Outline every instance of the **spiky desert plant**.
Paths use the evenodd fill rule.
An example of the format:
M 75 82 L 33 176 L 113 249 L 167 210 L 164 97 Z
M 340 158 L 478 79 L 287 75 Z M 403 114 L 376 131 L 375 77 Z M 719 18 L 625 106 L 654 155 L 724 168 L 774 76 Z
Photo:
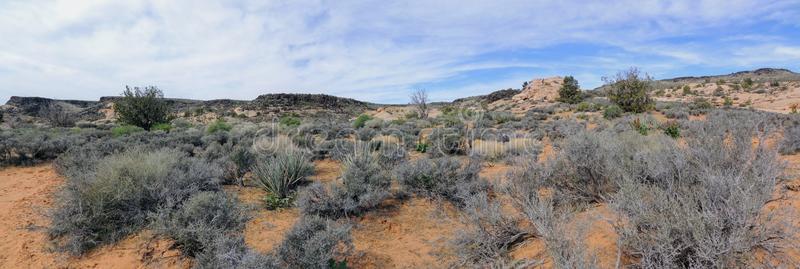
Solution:
M 274 195 L 276 195 L 280 198 L 286 198 L 294 187 L 308 176 L 313 173 L 313 167 L 308 158 L 302 151 L 294 150 L 290 150 L 272 157 L 259 160 L 254 169 L 254 175 L 257 182 L 262 188 Z

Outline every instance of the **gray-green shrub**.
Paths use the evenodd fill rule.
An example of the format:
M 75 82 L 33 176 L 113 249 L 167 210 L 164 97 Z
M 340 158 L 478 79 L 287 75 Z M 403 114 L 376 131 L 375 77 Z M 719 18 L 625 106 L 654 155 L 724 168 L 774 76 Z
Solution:
M 66 185 L 59 195 L 55 208 L 51 215 L 52 225 L 49 230 L 49 234 L 59 249 L 75 254 L 81 254 L 97 246 L 116 241 L 142 228 L 150 223 L 150 215 L 158 211 L 177 208 L 181 203 L 197 192 L 218 190 L 222 169 L 199 159 L 188 157 L 174 150 L 148 151 L 133 149 L 123 153 L 101 158 L 96 164 L 81 168 L 86 173 L 68 173 Z
M 277 259 L 281 261 L 281 267 L 288 268 L 329 268 L 331 261 L 337 261 L 341 260 L 349 254 L 353 248 L 350 232 L 351 227 L 345 224 L 341 224 L 315 216 L 305 216 L 296 222 L 295 226 L 291 229 L 275 252 Z
M 432 198 L 442 198 L 450 201 L 459 206 L 464 206 L 464 198 L 488 188 L 488 183 L 480 179 L 478 173 L 480 169 L 480 160 L 470 159 L 466 164 L 462 164 L 458 159 L 451 157 L 443 157 L 432 159 L 420 159 L 403 164 L 399 166 L 395 169 L 395 174 L 402 188 L 406 191 Z

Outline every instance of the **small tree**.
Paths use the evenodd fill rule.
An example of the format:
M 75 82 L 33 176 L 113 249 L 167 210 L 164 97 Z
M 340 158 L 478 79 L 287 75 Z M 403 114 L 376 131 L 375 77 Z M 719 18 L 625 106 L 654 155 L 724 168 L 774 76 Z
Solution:
M 123 97 L 114 103 L 114 109 L 120 122 L 141 127 L 148 131 L 155 124 L 168 122 L 169 107 L 163 99 L 163 92 L 155 86 L 150 86 L 143 88 L 126 86 L 126 89 L 123 93 Z
M 582 94 L 578 82 L 574 77 L 570 76 L 566 76 L 563 81 L 561 88 L 559 90 L 559 96 L 558 101 L 571 104 L 576 104 L 582 101 Z
M 654 104 L 653 100 L 648 96 L 648 92 L 652 89 L 652 78 L 646 74 L 642 74 L 638 68 L 632 67 L 627 71 L 619 72 L 613 79 L 603 78 L 609 87 L 607 92 L 610 100 L 625 111 L 638 113 L 647 111 L 653 108 Z
M 417 112 L 420 119 L 427 119 L 429 110 L 428 103 L 428 98 L 427 91 L 423 89 L 418 89 L 413 92 L 411 96 L 411 100 L 412 104 L 416 107 Z

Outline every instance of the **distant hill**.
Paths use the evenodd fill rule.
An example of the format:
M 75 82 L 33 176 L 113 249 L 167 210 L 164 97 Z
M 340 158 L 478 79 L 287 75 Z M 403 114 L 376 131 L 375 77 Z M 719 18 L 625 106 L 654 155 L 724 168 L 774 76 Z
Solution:
M 182 117 L 200 117 L 207 119 L 219 116 L 254 117 L 276 115 L 287 113 L 295 113 L 301 115 L 312 113 L 316 114 L 321 113 L 328 116 L 343 117 L 351 117 L 369 108 L 372 104 L 352 99 L 322 94 L 289 94 L 282 93 L 262 95 L 251 101 L 223 99 L 209 100 L 173 99 L 169 98 L 165 99 L 175 115 Z M 0 111 L 10 117 L 21 118 L 28 122 L 37 122 L 45 110 L 56 109 L 64 113 L 70 113 L 74 115 L 81 121 L 109 121 L 114 120 L 113 103 L 121 97 L 115 96 L 101 98 L 97 101 L 71 100 L 62 100 L 39 97 L 28 97 L 12 96 L 4 106 L 0 106 Z

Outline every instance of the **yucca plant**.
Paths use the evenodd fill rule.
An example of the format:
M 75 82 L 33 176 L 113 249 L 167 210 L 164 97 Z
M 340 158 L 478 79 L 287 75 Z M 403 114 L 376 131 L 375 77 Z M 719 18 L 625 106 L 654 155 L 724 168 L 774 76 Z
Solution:
M 289 150 L 273 157 L 262 159 L 258 161 L 253 170 L 255 178 L 258 184 L 267 191 L 279 198 L 286 198 L 294 187 L 308 176 L 313 173 L 313 165 L 309 162 L 308 158 L 302 151 L 296 150 Z

